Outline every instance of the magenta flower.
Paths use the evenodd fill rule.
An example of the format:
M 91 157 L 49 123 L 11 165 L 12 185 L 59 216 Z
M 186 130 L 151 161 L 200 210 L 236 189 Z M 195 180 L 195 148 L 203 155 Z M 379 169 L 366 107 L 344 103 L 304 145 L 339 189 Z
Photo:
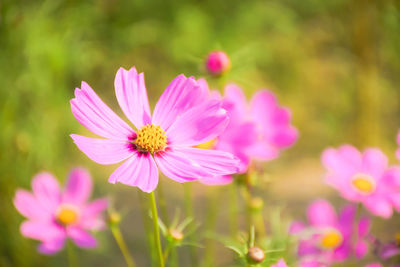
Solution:
M 240 159 L 239 172 L 245 172 L 252 160 L 268 161 L 277 158 L 281 150 L 290 146 L 297 140 L 298 134 L 297 130 L 291 125 L 291 115 L 289 109 L 279 106 L 276 97 L 270 92 L 266 90 L 262 90 L 256 93 L 248 104 L 245 96 L 241 89 L 236 84 L 230 84 L 225 87 L 222 106 L 228 113 L 230 120 L 228 125 L 225 130 L 214 141 L 211 147 L 217 150 L 226 151 L 233 154 Z M 203 89 L 203 94 L 205 99 L 219 99 L 222 97 L 215 91 L 210 91 L 206 81 L 200 78 L 199 83 Z M 224 183 L 228 182 L 233 179 L 229 176 L 219 178 Z M 214 179 L 214 184 L 218 179 Z M 209 181 L 211 178 L 203 181 Z
M 20 213 L 28 219 L 21 224 L 21 233 L 26 237 L 38 240 L 42 243 L 38 247 L 39 252 L 46 254 L 52 254 L 57 252 L 62 249 L 67 238 L 71 238 L 79 247 L 86 248 L 91 248 L 96 246 L 96 241 L 92 235 L 86 231 L 99 230 L 105 226 L 101 214 L 107 207 L 107 203 L 106 199 L 98 199 L 92 202 L 88 202 L 92 189 L 92 183 L 89 174 L 86 170 L 77 168 L 72 170 L 69 176 L 65 189 L 61 192 L 57 179 L 50 173 L 40 173 L 35 176 L 32 181 L 33 194 L 23 189 L 18 189 L 13 201 L 15 206 Z
M 297 235 L 300 239 L 298 249 L 298 254 L 302 267 L 311 266 L 327 266 L 335 262 L 340 262 L 355 254 L 358 258 L 362 258 L 368 251 L 367 237 L 369 232 L 370 224 L 370 220 L 363 216 L 358 223 L 358 232 L 354 232 L 355 219 L 356 206 L 349 205 L 342 209 L 338 217 L 330 202 L 323 200 L 317 200 L 310 205 L 307 212 L 309 226 L 304 225 L 302 222 L 293 222 L 289 233 Z M 357 243 L 354 245 L 354 238 L 356 234 Z
M 277 263 L 270 266 L 271 267 L 289 267 L 285 264 L 287 263 L 283 260 L 285 259 L 280 259 Z
M 362 153 L 352 146 L 348 145 L 343 145 L 337 149 L 329 148 L 324 151 L 322 157 L 322 161 L 328 172 L 326 176 L 326 182 L 338 190 L 344 198 L 350 201 L 361 203 L 373 214 L 386 218 L 392 217 L 392 205 L 400 211 L 400 168 L 389 168 L 387 157 L 378 149 L 369 148 Z
M 220 75 L 228 71 L 231 67 L 231 62 L 229 57 L 225 52 L 221 51 L 213 51 L 212 53 L 211 51 L 207 57 L 205 66 L 208 72 L 212 75 Z
M 112 111 L 84 81 L 80 88 L 75 90 L 75 98 L 71 100 L 71 106 L 74 116 L 81 124 L 104 139 L 91 138 L 73 134 L 71 136 L 79 149 L 94 161 L 100 164 L 113 164 L 126 160 L 110 175 L 109 183 L 119 182 L 127 185 L 136 186 L 146 192 L 152 192 L 158 184 L 158 172 L 157 167 L 168 177 L 180 183 L 194 180 L 235 173 L 237 169 L 238 160 L 232 155 L 226 152 L 194 148 L 193 146 L 206 142 L 218 136 L 225 128 L 229 120 L 225 110 L 221 106 L 220 100 L 202 101 L 202 90 L 194 79 L 181 75 L 174 79 L 164 92 L 157 103 L 152 117 L 151 115 L 145 86 L 143 73 L 138 74 L 134 67 L 128 71 L 122 68 L 117 73 L 115 80 L 115 90 L 118 102 L 123 112 L 137 129 L 136 132 Z

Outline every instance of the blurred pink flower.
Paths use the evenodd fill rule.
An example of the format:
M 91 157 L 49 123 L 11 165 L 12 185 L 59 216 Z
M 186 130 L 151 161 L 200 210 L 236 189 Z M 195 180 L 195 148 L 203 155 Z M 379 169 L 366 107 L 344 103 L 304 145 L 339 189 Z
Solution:
M 92 235 L 86 231 L 99 230 L 104 227 L 104 221 L 101 214 L 107 207 L 107 201 L 105 198 L 96 200 L 92 202 L 88 202 L 92 189 L 92 183 L 88 171 L 79 168 L 71 170 L 65 189 L 61 190 L 55 177 L 50 173 L 40 173 L 35 176 L 32 181 L 33 194 L 23 189 L 18 189 L 13 201 L 15 206 L 20 213 L 28 219 L 21 224 L 21 233 L 26 237 L 42 241 L 38 248 L 39 252 L 46 254 L 52 254 L 57 252 L 62 249 L 67 237 L 72 239 L 78 247 L 87 248 L 91 248 L 96 246 L 96 241 Z
M 371 148 L 367 149 L 362 153 L 352 146 L 348 145 L 343 145 L 337 149 L 329 148 L 324 151 L 322 155 L 322 161 L 328 172 L 326 176 L 326 182 L 338 190 L 345 199 L 354 202 L 361 203 L 373 214 L 386 218 L 390 218 L 393 212 L 392 205 L 398 210 L 400 210 L 400 170 L 397 166 L 389 168 L 387 157 L 378 149 Z
M 208 54 L 205 65 L 208 72 L 213 75 L 220 75 L 228 71 L 231 67 L 231 62 L 229 57 L 225 52 L 221 51 L 213 51 Z
M 302 222 L 293 222 L 290 229 L 290 233 L 298 236 L 300 240 L 298 248 L 298 255 L 300 258 L 300 266 L 305 267 L 309 267 L 313 266 L 318 267 L 328 266 L 335 262 L 340 262 L 355 254 L 358 258 L 362 258 L 368 251 L 367 237 L 370 229 L 370 220 L 363 216 L 358 223 L 357 227 L 358 231 L 354 231 L 356 207 L 352 205 L 345 206 L 338 216 L 330 203 L 324 200 L 317 200 L 310 205 L 307 211 L 309 226 L 304 225 Z M 357 243 L 355 245 L 353 240 L 356 234 Z
M 75 98 L 71 100 L 71 108 L 76 119 L 86 128 L 104 139 L 86 137 L 73 134 L 71 136 L 78 148 L 94 161 L 100 164 L 113 164 L 127 160 L 110 175 L 109 183 L 120 182 L 127 185 L 139 187 L 142 191 L 151 192 L 155 189 L 158 183 L 158 168 L 168 177 L 178 182 L 186 182 L 204 178 L 236 173 L 238 160 L 231 154 L 226 152 L 194 148 L 193 146 L 206 142 L 214 138 L 224 131 L 229 120 L 225 111 L 221 106 L 221 102 L 216 100 L 202 101 L 202 90 L 194 79 L 180 75 L 174 79 L 166 89 L 155 106 L 153 116 L 151 116 L 144 80 L 143 73 L 138 74 L 134 67 L 127 71 L 121 67 L 117 73 L 115 80 L 115 91 L 118 102 L 123 112 L 136 128 L 136 132 L 107 106 L 85 82 L 75 90 Z
M 270 266 L 271 267 L 288 267 L 285 262 L 284 259 L 281 258 L 277 263 Z
M 206 99 L 222 99 L 222 106 L 228 113 L 230 120 L 225 130 L 217 137 L 212 145 L 214 149 L 231 153 L 240 159 L 239 172 L 245 172 L 252 160 L 270 161 L 278 157 L 281 150 L 290 146 L 297 140 L 298 134 L 297 130 L 291 124 L 291 114 L 289 109 L 284 107 L 279 106 L 278 102 L 274 94 L 269 91 L 265 90 L 258 91 L 252 98 L 248 105 L 246 98 L 241 88 L 234 84 L 230 84 L 225 87 L 223 98 L 217 91 L 210 91 L 207 82 L 203 79 L 199 79 L 199 83 L 203 90 L 203 97 Z M 227 183 L 233 180 L 231 176 L 222 177 L 222 183 Z M 217 184 L 218 179 L 208 179 L 201 182 L 212 181 Z

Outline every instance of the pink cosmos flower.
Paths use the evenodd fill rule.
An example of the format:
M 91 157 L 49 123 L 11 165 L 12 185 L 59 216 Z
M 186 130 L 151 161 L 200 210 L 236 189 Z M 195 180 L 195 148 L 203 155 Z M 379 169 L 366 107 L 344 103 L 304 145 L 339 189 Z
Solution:
M 15 206 L 20 213 L 28 219 L 21 224 L 21 233 L 26 237 L 38 240 L 42 243 L 38 247 L 39 252 L 46 254 L 52 254 L 57 252 L 62 249 L 67 238 L 71 238 L 79 247 L 86 248 L 91 248 L 96 246 L 96 241 L 92 235 L 86 231 L 99 230 L 104 227 L 104 221 L 100 215 L 107 207 L 107 203 L 106 199 L 98 199 L 92 202 L 87 202 L 92 190 L 92 183 L 88 171 L 78 168 L 72 170 L 69 176 L 65 189 L 61 190 L 55 177 L 50 173 L 45 172 L 37 174 L 32 181 L 33 194 L 23 189 L 18 189 L 13 201 Z
M 231 62 L 229 57 L 225 52 L 221 51 L 213 51 L 212 53 L 211 51 L 207 57 L 205 66 L 208 72 L 212 75 L 220 75 L 228 71 L 231 67 Z
M 378 149 L 371 148 L 366 150 L 362 153 L 352 146 L 348 145 L 343 145 L 337 149 L 329 148 L 324 151 L 322 155 L 322 161 L 328 172 L 326 176 L 326 182 L 338 190 L 344 198 L 350 201 L 361 203 L 373 214 L 386 218 L 390 218 L 393 214 L 392 207 L 393 206 L 400 211 L 400 168 L 396 167 L 389 168 L 387 157 Z
M 272 267 L 288 267 L 285 262 L 284 259 L 280 259 L 276 264 L 269 266 Z
M 145 86 L 143 73 L 138 74 L 134 67 L 127 71 L 121 67 L 117 73 L 115 80 L 115 91 L 118 102 L 123 112 L 136 128 L 136 131 L 115 114 L 96 94 L 84 81 L 75 91 L 75 98 L 71 100 L 71 108 L 76 119 L 89 130 L 104 138 L 91 138 L 73 134 L 71 136 L 78 148 L 94 161 L 100 164 L 114 164 L 125 160 L 111 175 L 109 179 L 110 183 L 120 182 L 127 185 L 136 186 L 146 192 L 152 192 L 158 184 L 158 168 L 168 177 L 178 182 L 184 182 L 221 175 L 236 173 L 238 160 L 232 155 L 226 152 L 194 148 L 194 146 L 208 141 L 214 138 L 224 131 L 229 120 L 225 110 L 221 106 L 220 101 L 215 100 L 205 101 L 201 98 L 202 90 L 194 79 L 180 75 L 171 82 L 162 95 L 156 105 L 152 117 L 151 115 Z
M 300 258 L 300 266 L 305 267 L 309 267 L 313 266 L 318 267 L 328 266 L 335 262 L 340 262 L 355 254 L 358 258 L 362 258 L 366 254 L 368 250 L 367 236 L 369 232 L 370 224 L 370 220 L 363 216 L 358 223 L 358 232 L 354 232 L 355 219 L 356 206 L 349 205 L 342 209 L 338 217 L 330 202 L 323 200 L 317 200 L 310 205 L 307 212 L 309 227 L 301 222 L 293 222 L 290 229 L 290 233 L 298 236 L 300 240 L 298 248 L 298 255 Z M 356 234 L 357 243 L 355 245 L 353 240 Z
M 210 91 L 207 83 L 204 79 L 200 79 L 199 83 L 203 89 L 204 99 L 222 99 L 222 106 L 228 113 L 230 120 L 227 128 L 214 141 L 212 148 L 222 151 L 226 151 L 233 154 L 240 159 L 239 172 L 245 172 L 252 160 L 268 161 L 277 158 L 281 150 L 290 146 L 297 140 L 298 134 L 297 130 L 291 124 L 291 114 L 289 109 L 280 106 L 274 94 L 266 90 L 257 91 L 248 105 L 246 98 L 241 88 L 234 84 L 230 84 L 225 87 L 223 98 L 217 91 Z M 218 178 L 211 181 L 217 184 L 219 179 L 223 184 L 232 181 L 232 177 L 228 176 Z M 207 179 L 202 182 L 208 182 L 212 179 Z

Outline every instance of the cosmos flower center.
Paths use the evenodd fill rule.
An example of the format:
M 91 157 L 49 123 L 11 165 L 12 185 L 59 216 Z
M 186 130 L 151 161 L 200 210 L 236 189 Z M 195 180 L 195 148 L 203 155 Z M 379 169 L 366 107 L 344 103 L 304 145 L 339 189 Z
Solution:
M 341 234 L 336 230 L 331 230 L 322 235 L 320 243 L 321 245 L 321 246 L 326 249 L 334 249 L 340 246 L 343 240 L 343 238 Z
M 376 187 L 375 181 L 374 180 L 371 176 L 364 174 L 357 174 L 352 178 L 351 182 L 352 186 L 360 193 L 368 195 L 374 192 Z
M 135 143 L 139 150 L 151 153 L 152 154 L 161 150 L 163 150 L 167 143 L 167 138 L 165 132 L 159 125 L 148 124 L 144 126 L 137 132 L 137 137 L 135 141 Z
M 72 205 L 67 204 L 63 204 L 59 206 L 56 213 L 56 221 L 63 225 L 69 225 L 73 224 L 77 222 L 79 217 L 79 213 L 76 207 Z

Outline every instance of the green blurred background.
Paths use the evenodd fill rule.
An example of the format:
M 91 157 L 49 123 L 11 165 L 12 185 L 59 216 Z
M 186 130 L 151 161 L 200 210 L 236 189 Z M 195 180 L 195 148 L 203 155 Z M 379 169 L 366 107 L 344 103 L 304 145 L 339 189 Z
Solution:
M 72 166 L 86 166 L 96 179 L 95 196 L 107 195 L 114 196 L 116 208 L 126 214 L 122 227 L 130 248 L 140 266 L 149 266 L 148 254 L 138 204 L 137 189 L 107 183 L 108 176 L 116 166 L 101 166 L 92 162 L 76 148 L 69 137 L 71 133 L 88 133 L 72 116 L 69 104 L 75 87 L 79 87 L 82 80 L 88 82 L 105 102 L 121 114 L 114 96 L 113 82 L 117 68 L 136 66 L 139 71 L 145 72 L 148 92 L 152 106 L 168 83 L 178 74 L 204 76 L 203 61 L 208 52 L 215 49 L 223 49 L 231 56 L 233 68 L 223 81 L 234 81 L 243 86 L 249 96 L 259 88 L 269 88 L 279 96 L 280 102 L 292 109 L 294 123 L 301 133 L 298 143 L 275 162 L 266 164 L 268 177 L 258 193 L 267 203 L 266 213 L 275 206 L 283 207 L 288 218 L 302 217 L 307 204 L 317 196 L 326 196 L 339 202 L 335 192 L 323 184 L 319 155 L 326 146 L 352 143 L 361 148 L 368 146 L 381 146 L 394 162 L 395 136 L 400 124 L 400 2 L 393 0 L 370 1 L 364 0 L 325 0 L 222 1 L 136 0 L 63 1 L 1 0 L 0 5 L 0 87 L 0 266 L 66 266 L 65 251 L 51 258 L 36 254 L 37 242 L 23 238 L 18 229 L 22 218 L 14 209 L 11 200 L 17 187 L 29 188 L 31 177 L 37 172 L 48 169 L 63 181 Z M 95 251 L 78 251 L 82 266 L 125 266 L 110 232 L 106 231 L 97 235 L 101 244 Z M 164 179 L 166 200 L 171 212 L 177 207 L 182 209 L 182 185 Z M 204 221 L 208 207 L 204 203 L 206 187 L 194 183 L 196 217 L 200 222 Z M 217 251 L 215 266 L 227 266 L 234 255 L 215 243 Z M 218 217 L 221 224 L 226 216 L 221 211 Z M 180 254 L 185 263 L 185 247 Z M 221 207 L 230 199 L 223 197 Z M 213 87 L 222 84 L 211 81 Z

